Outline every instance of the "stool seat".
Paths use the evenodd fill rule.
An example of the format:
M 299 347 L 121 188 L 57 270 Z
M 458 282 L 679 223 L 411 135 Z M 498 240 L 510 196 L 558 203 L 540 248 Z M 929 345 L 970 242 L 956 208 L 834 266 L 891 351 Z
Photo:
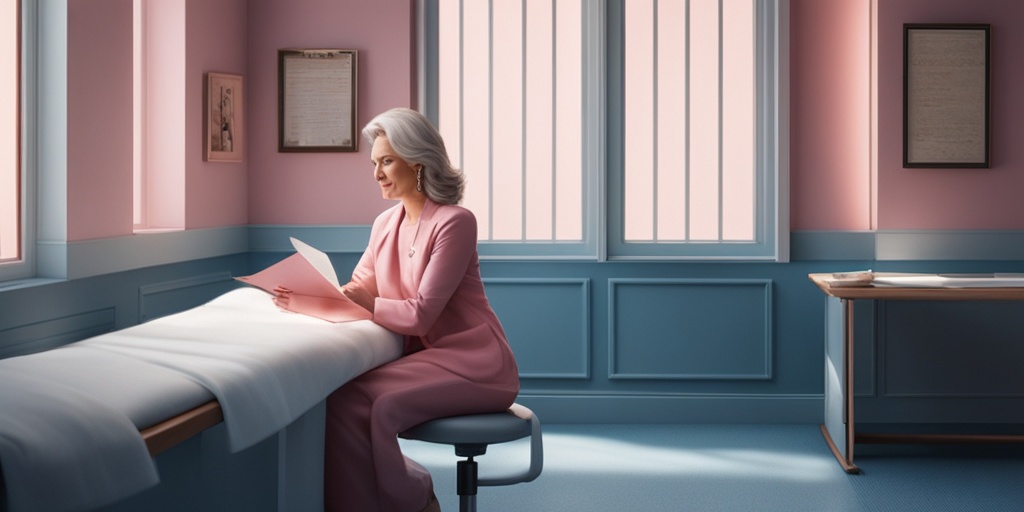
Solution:
M 531 422 L 527 419 L 523 419 L 509 412 L 494 413 L 442 418 L 425 422 L 402 433 L 400 437 L 441 444 L 494 444 L 514 441 L 531 435 Z
M 494 413 L 459 416 L 430 420 L 398 434 L 400 438 L 454 446 L 456 455 L 468 458 L 458 462 L 457 488 L 460 499 L 460 511 L 465 512 L 476 511 L 476 495 L 478 485 L 490 486 L 507 485 L 532 481 L 541 474 L 543 463 L 543 451 L 540 421 L 531 410 L 519 404 L 513 404 L 507 411 Z M 514 441 L 530 437 L 530 463 L 527 469 L 510 474 L 480 479 L 477 474 L 477 463 L 473 457 L 485 454 L 488 445 Z

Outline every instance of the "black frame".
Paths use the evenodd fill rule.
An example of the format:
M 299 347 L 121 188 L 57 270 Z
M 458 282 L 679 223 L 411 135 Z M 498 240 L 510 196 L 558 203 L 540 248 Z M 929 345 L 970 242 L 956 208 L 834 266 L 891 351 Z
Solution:
M 358 152 L 357 110 L 358 50 L 330 49 L 278 49 L 278 95 L 279 99 L 278 118 L 278 152 Z M 314 103 L 323 105 L 323 109 L 317 109 L 316 114 L 324 116 L 316 119 L 302 119 L 290 109 L 286 100 L 288 93 L 287 86 L 292 82 L 286 62 L 292 59 L 315 59 L 326 61 L 347 57 L 351 59 L 351 65 L 348 76 L 342 76 L 339 82 L 348 81 L 348 97 L 344 98 L 344 89 L 331 87 L 329 83 L 321 83 L 307 91 L 304 99 Z M 286 140 L 286 123 L 295 122 L 309 123 L 310 128 L 320 124 L 329 124 L 332 120 L 331 116 L 345 109 L 347 103 L 349 118 L 341 120 L 349 133 L 349 138 L 344 139 L 342 133 L 335 139 L 305 142 L 300 140 Z M 329 80 L 331 76 L 325 75 L 321 80 Z
M 903 114 L 903 168 L 990 168 L 990 24 L 904 24 L 904 37 Z M 911 34 L 916 31 L 928 31 L 930 30 L 945 31 L 956 30 L 977 31 L 984 37 L 984 96 L 983 105 L 961 105 L 965 108 L 983 108 L 983 140 L 974 141 L 984 147 L 973 146 L 974 154 L 980 149 L 981 158 L 960 160 L 943 159 L 937 154 L 911 159 L 911 133 L 913 128 L 919 126 L 922 121 L 919 112 L 912 110 L 914 99 L 910 84 L 913 74 L 918 70 L 911 61 Z M 958 84 L 952 81 L 937 85 L 956 90 Z M 948 65 L 957 66 L 956 55 L 951 55 Z M 930 77 L 931 83 L 943 76 L 951 76 L 947 74 L 938 76 L 934 75 Z M 957 141 L 966 144 L 971 142 L 969 138 Z

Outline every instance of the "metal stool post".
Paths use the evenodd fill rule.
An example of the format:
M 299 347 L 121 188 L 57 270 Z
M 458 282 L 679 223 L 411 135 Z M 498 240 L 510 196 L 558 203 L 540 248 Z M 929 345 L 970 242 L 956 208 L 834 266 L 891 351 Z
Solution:
M 453 445 L 457 456 L 466 458 L 457 462 L 457 492 L 460 498 L 460 512 L 473 512 L 477 511 L 477 496 L 479 486 L 509 485 L 533 480 L 541 473 L 543 464 L 542 434 L 539 421 L 530 409 L 515 403 L 507 412 L 487 414 L 460 416 L 429 421 L 401 433 L 400 438 Z M 508 475 L 479 479 L 478 474 L 478 464 L 474 458 L 485 454 L 488 445 L 512 441 L 526 437 L 531 437 L 530 466 L 525 470 Z

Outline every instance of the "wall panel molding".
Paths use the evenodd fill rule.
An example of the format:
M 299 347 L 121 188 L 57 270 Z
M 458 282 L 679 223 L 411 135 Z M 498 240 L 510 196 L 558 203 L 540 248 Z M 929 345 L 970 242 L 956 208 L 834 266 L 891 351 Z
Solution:
M 0 359 L 44 351 L 114 330 L 116 325 L 116 310 L 113 306 L 54 318 L 43 321 L 0 330 Z
M 488 298 L 504 327 L 516 357 L 522 379 L 555 378 L 560 379 L 588 379 L 590 375 L 590 311 L 590 280 L 583 278 L 484 278 Z
M 1024 303 L 993 301 L 988 302 L 880 301 L 877 307 L 879 319 L 877 333 L 880 356 L 881 396 L 888 399 L 920 398 L 925 399 L 1024 399 L 1024 374 L 1020 371 L 1024 350 L 1020 343 L 1020 333 L 1024 331 Z
M 197 296 L 203 296 L 210 299 L 223 292 L 228 288 L 236 285 L 230 272 L 224 271 L 147 284 L 139 287 L 138 296 L 139 323 L 185 309 L 195 304 Z
M 609 337 L 609 379 L 729 380 L 770 380 L 772 376 L 772 330 L 773 321 L 771 280 L 757 279 L 610 279 L 608 307 Z
M 572 393 L 552 394 L 524 391 L 517 400 L 533 410 L 541 420 L 550 423 L 682 424 L 691 423 L 752 424 L 774 423 L 791 424 L 816 424 L 821 422 L 823 398 L 822 394 L 774 394 L 770 395 L 690 394 L 621 394 L 607 393 L 577 394 Z

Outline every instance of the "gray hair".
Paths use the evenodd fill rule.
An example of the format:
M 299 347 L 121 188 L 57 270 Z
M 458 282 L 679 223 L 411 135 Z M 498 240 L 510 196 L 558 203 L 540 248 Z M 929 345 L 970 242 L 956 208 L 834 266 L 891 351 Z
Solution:
M 378 115 L 363 128 L 362 135 L 371 147 L 376 137 L 385 136 L 396 154 L 411 166 L 423 165 L 422 184 L 424 193 L 433 201 L 442 204 L 459 204 L 463 196 L 465 179 L 462 171 L 452 166 L 441 135 L 427 118 L 415 110 L 404 108 L 394 108 Z

